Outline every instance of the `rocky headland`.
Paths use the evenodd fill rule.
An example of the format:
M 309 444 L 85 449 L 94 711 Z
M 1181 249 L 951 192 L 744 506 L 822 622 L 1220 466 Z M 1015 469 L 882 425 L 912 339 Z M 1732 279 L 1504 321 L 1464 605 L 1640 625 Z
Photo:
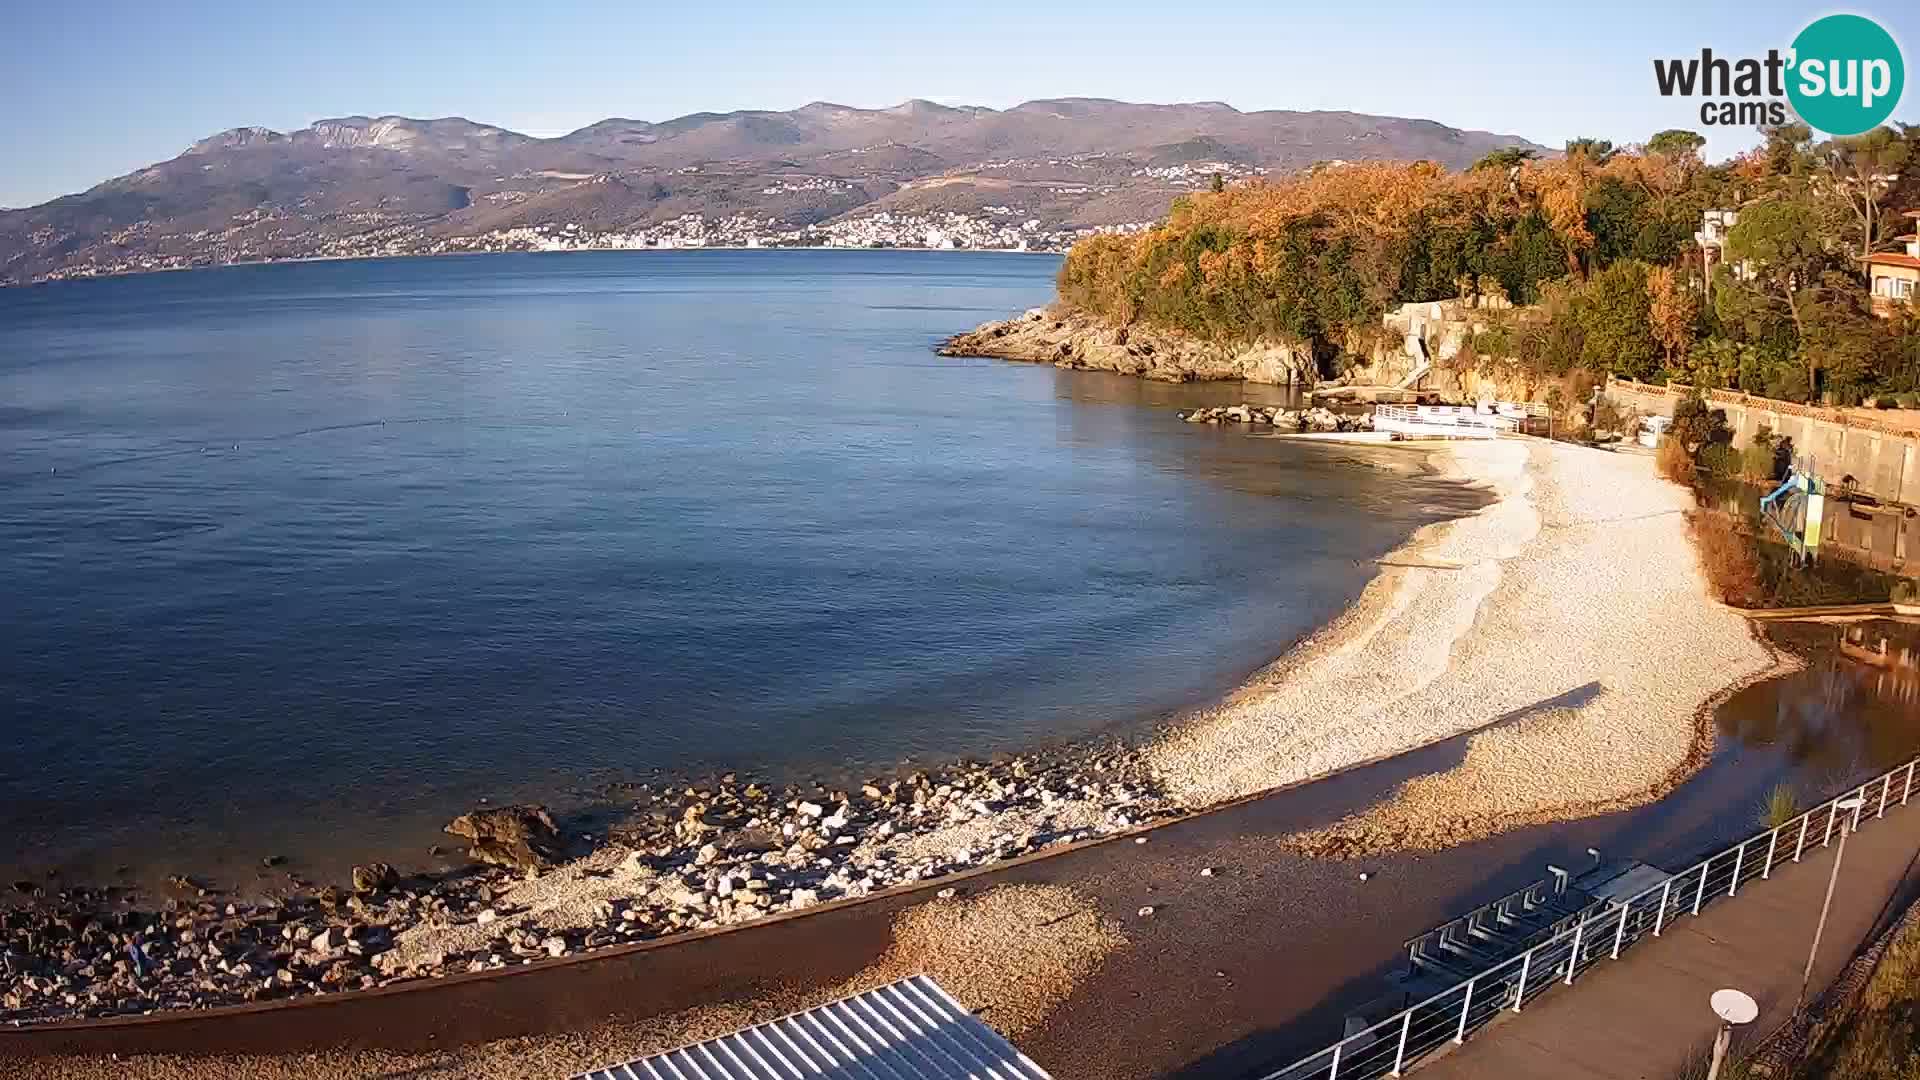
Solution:
M 1049 364 L 1068 369 L 1112 372 L 1169 382 L 1234 380 L 1277 385 L 1313 386 L 1323 376 L 1312 351 L 1301 345 L 1278 342 L 1256 342 L 1242 345 L 1215 343 L 1142 325 L 1118 326 L 1096 316 L 1066 308 L 1034 308 L 1012 319 L 991 322 L 946 340 L 939 349 L 943 356 L 980 357 Z

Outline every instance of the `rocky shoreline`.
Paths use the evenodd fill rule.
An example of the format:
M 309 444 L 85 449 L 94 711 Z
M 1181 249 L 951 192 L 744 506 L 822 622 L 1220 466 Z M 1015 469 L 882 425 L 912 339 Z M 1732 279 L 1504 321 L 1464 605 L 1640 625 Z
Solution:
M 1278 385 L 1312 386 L 1323 377 L 1318 361 L 1306 347 L 1283 342 L 1259 342 L 1243 345 L 1214 343 L 1145 326 L 1118 327 L 1091 315 L 1067 309 L 1034 308 L 1012 319 L 991 322 L 947 339 L 937 351 L 949 357 L 978 357 L 1051 364 L 1065 369 L 1105 371 L 1169 382 L 1240 381 Z
M 1109 747 L 974 763 L 869 782 L 856 791 L 768 787 L 730 774 L 711 784 L 640 791 L 626 820 L 602 837 L 570 843 L 544 809 L 532 806 L 482 808 L 449 823 L 448 832 L 466 839 L 475 865 L 446 875 L 404 878 L 380 862 L 354 868 L 351 890 L 330 886 L 266 900 L 231 900 L 209 885 L 177 877 L 174 899 L 145 907 L 126 889 L 71 887 L 44 894 L 31 882 L 15 884 L 32 902 L 0 912 L 0 1022 L 13 1026 L 204 1008 L 352 991 L 500 968 L 754 920 L 948 875 L 988 863 L 1111 833 L 1179 812 L 1135 751 Z

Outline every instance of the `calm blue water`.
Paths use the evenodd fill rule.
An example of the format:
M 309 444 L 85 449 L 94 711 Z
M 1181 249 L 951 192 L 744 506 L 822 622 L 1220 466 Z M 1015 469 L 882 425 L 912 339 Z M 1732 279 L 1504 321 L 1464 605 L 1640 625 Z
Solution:
M 1216 695 L 1351 601 L 1379 555 L 1464 497 L 1416 474 L 1414 457 L 1253 440 L 1178 423 L 1175 406 L 1274 396 L 1273 388 L 1191 387 L 932 355 L 938 337 L 1050 299 L 1054 258 L 869 252 L 691 252 L 477 257 L 248 267 L 0 291 L 0 869 L 26 871 L 247 867 L 271 851 L 311 861 L 386 853 L 417 864 L 439 824 L 480 797 L 566 799 L 606 779 L 735 767 L 795 775 L 1048 744 L 1128 727 Z

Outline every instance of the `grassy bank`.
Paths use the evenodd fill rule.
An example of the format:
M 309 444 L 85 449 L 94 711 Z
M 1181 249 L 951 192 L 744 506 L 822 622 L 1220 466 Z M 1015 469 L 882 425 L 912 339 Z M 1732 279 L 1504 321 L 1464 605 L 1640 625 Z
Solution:
M 1816 1023 L 1805 1052 L 1789 1070 L 1757 1064 L 1757 1060 L 1729 1060 L 1718 1074 L 1726 1080 L 1920 1080 L 1920 919 L 1908 918 L 1894 936 L 1858 994 Z M 1709 1053 L 1704 1046 L 1671 1080 L 1706 1080 Z
M 1920 920 L 1909 920 L 1892 941 L 1853 1008 L 1828 1021 L 1817 1037 L 1807 1061 L 1793 1075 L 1795 1080 L 1846 1078 L 1850 1080 L 1915 1080 L 1920 1077 L 1920 988 Z

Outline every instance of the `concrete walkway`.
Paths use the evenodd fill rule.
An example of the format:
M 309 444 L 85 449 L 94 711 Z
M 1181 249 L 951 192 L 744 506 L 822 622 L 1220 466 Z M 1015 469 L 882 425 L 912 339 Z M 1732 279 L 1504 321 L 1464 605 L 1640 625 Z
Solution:
M 1676 1080 L 1704 1058 L 1718 1023 L 1707 1003 L 1712 991 L 1729 986 L 1749 992 L 1761 1007 L 1760 1019 L 1740 1031 L 1733 1052 L 1779 1027 L 1790 1017 L 1835 852 L 1821 848 L 1700 913 L 1671 925 L 1659 939 L 1641 942 L 1616 961 L 1601 962 L 1570 987 L 1559 987 L 1417 1070 L 1422 1080 L 1549 1077 L 1602 1080 Z M 1916 857 L 1920 855 L 1920 799 L 1910 806 L 1889 808 L 1884 819 L 1864 818 L 1861 831 L 1850 838 L 1810 995 L 1828 985 L 1883 922 L 1894 897 L 1904 898 L 1916 882 Z

